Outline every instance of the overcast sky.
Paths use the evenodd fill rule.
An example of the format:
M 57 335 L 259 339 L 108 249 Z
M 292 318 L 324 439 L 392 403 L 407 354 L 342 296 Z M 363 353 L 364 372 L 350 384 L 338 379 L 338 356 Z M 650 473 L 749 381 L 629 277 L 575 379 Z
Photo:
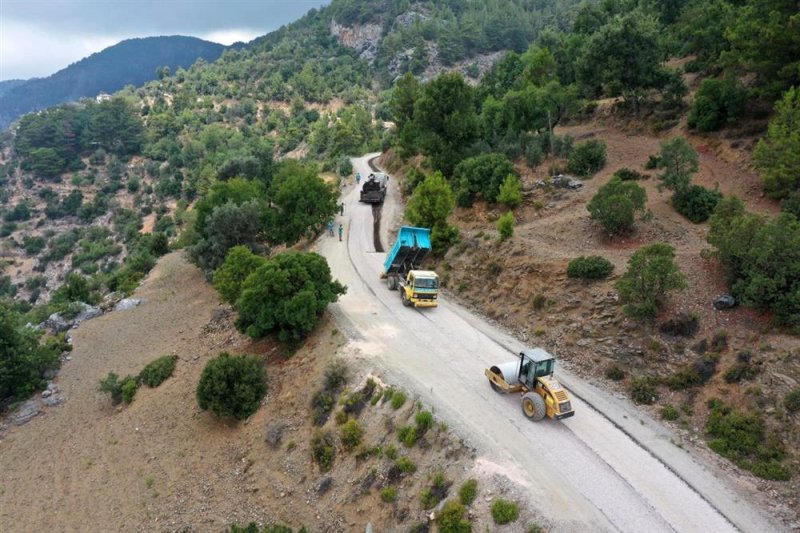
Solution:
M 310 9 L 328 4 L 331 0 L 0 0 L 0 80 L 48 76 L 74 62 L 127 38 L 166 35 L 182 35 L 193 36 L 228 45 L 237 41 L 246 42 L 299 18 Z

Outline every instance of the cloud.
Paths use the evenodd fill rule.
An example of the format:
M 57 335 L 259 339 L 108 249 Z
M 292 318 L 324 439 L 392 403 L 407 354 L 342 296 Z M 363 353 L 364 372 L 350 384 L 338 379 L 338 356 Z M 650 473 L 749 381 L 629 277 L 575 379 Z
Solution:
M 218 30 L 198 35 L 199 38 L 225 45 L 230 45 L 236 42 L 248 42 L 264 34 L 262 31 L 249 29 L 227 29 L 225 30 Z

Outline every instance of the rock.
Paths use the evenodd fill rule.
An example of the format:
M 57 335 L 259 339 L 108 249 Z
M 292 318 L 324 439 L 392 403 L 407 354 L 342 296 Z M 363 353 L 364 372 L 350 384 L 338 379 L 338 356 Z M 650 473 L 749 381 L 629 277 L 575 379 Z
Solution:
M 737 304 L 736 299 L 732 295 L 728 294 L 724 294 L 714 299 L 713 307 L 718 310 L 725 310 L 734 308 Z
M 50 390 L 43 390 L 41 394 L 42 397 L 45 398 L 49 397 L 53 392 Z
M 84 309 L 74 318 L 74 323 L 77 324 L 81 323 L 81 322 L 95 318 L 103 314 L 103 311 L 99 307 L 95 307 L 84 303 L 80 303 Z
M 28 422 L 40 413 L 40 407 L 38 401 L 34 399 L 25 402 L 20 405 L 12 416 L 13 423 L 19 426 Z
M 365 533 L 373 533 L 373 527 L 370 521 L 369 524 L 368 522 L 365 529 Z
M 60 404 L 63 403 L 63 399 L 54 394 L 53 394 L 48 397 L 44 398 L 43 398 L 42 402 L 47 406 L 55 406 Z
M 271 424 L 267 427 L 266 432 L 265 440 L 274 448 L 279 447 L 281 440 L 283 431 L 285 427 L 282 422 L 278 422 Z
M 126 298 L 119 301 L 116 305 L 114 309 L 117 311 L 127 310 L 132 309 L 136 307 L 142 303 L 142 300 L 137 298 Z
M 52 333 L 57 333 L 65 331 L 71 328 L 72 323 L 68 321 L 64 318 L 58 313 L 53 313 L 47 319 L 44 324 L 46 328 L 50 329 Z
M 51 382 L 48 382 L 46 389 L 52 392 L 58 392 L 58 387 L 55 383 Z
M 328 476 L 321 480 L 316 489 L 318 494 L 325 494 L 331 487 L 333 482 L 332 477 Z
M 576 343 L 577 346 L 582 347 L 587 347 L 593 342 L 589 339 L 584 338 L 579 340 Z
M 583 182 L 572 177 L 567 175 L 559 174 L 551 178 L 551 184 L 555 187 L 559 188 L 574 189 L 578 189 L 583 186 Z

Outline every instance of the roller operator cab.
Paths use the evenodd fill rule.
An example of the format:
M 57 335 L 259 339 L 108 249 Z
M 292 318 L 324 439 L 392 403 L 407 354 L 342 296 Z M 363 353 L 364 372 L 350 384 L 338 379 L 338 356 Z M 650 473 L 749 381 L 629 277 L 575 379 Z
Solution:
M 522 394 L 522 410 L 524 415 L 531 420 L 538 421 L 546 416 L 558 420 L 570 417 L 574 415 L 569 396 L 566 391 L 553 376 L 555 368 L 555 358 L 543 349 L 539 348 L 530 348 L 522 351 L 519 355 L 519 360 L 497 365 L 485 370 L 485 374 L 493 390 L 499 393 L 509 393 L 518 392 Z
M 438 289 L 439 283 L 438 276 L 434 271 L 424 270 L 410 270 L 400 288 L 402 301 L 404 306 L 425 307 L 434 307 L 438 306 Z

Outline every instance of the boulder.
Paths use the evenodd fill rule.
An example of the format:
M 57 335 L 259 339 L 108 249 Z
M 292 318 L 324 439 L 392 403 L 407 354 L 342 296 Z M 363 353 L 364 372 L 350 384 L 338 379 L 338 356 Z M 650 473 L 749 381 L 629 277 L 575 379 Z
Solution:
M 732 295 L 728 294 L 723 294 L 715 299 L 713 305 L 715 309 L 720 310 L 732 309 L 732 308 L 736 307 L 737 303 L 736 299 Z
M 28 422 L 40 413 L 40 407 L 38 401 L 34 399 L 25 402 L 20 405 L 12 416 L 13 423 L 19 426 Z
M 45 322 L 45 327 L 49 329 L 53 333 L 57 333 L 65 331 L 72 327 L 72 322 L 68 321 L 58 313 L 52 313 Z
M 127 310 L 132 309 L 136 307 L 142 303 L 142 300 L 137 298 L 126 298 L 121 300 L 116 304 L 115 309 L 117 311 Z
M 103 314 L 103 311 L 99 307 L 95 307 L 81 302 L 80 304 L 83 309 L 74 319 L 74 323 L 77 324 L 81 323 L 81 322 L 95 318 Z

